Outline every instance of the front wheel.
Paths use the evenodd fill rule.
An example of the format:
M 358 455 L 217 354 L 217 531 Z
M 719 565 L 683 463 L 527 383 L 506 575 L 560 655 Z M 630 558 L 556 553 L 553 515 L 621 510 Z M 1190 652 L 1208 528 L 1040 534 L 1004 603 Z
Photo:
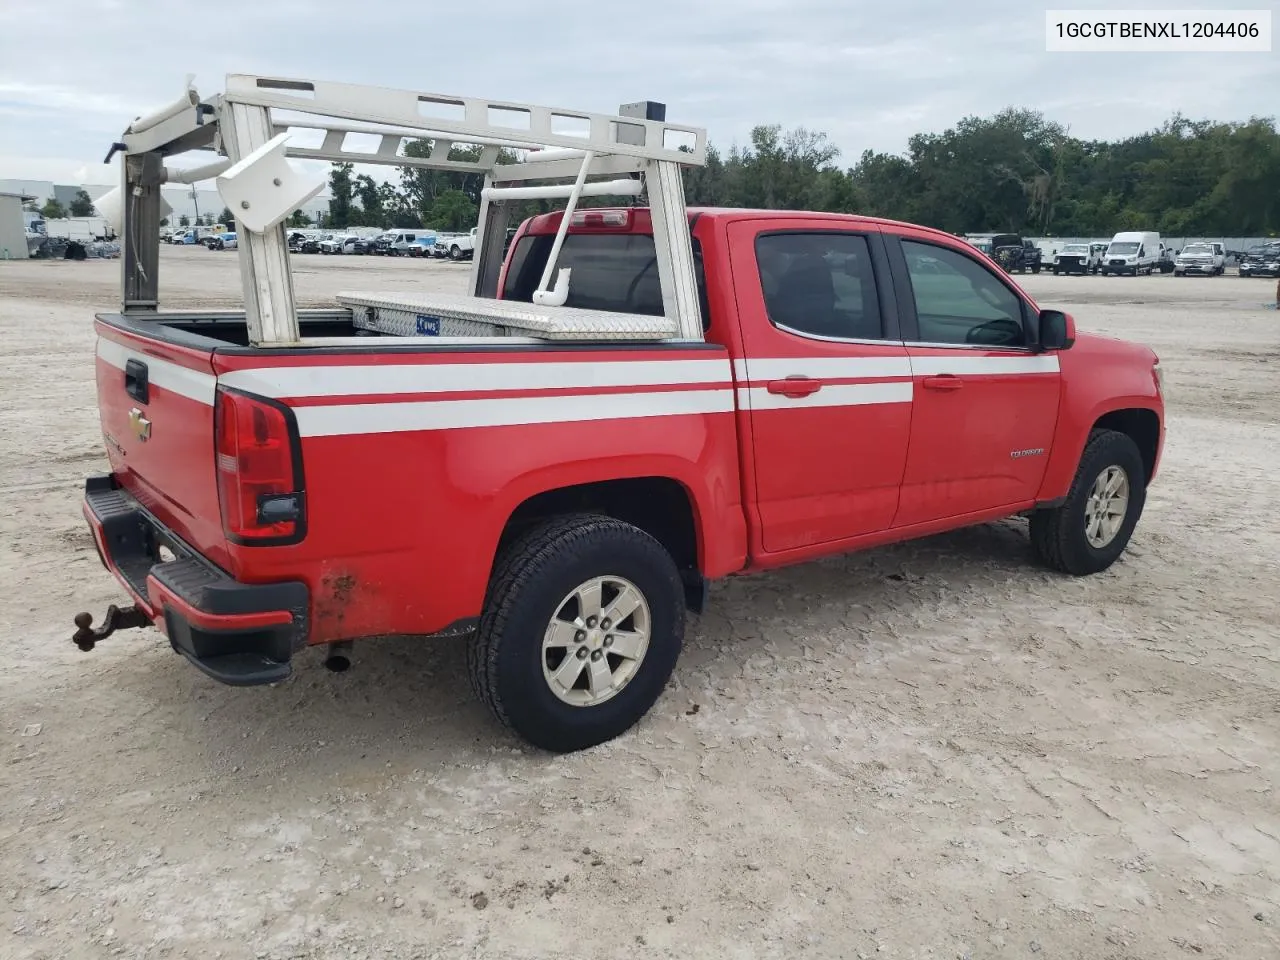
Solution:
M 1031 273 L 1038 275 L 1041 271 L 1041 265 L 1036 264 L 1031 267 Z
M 462 251 L 457 245 L 450 247 L 449 254 L 450 259 L 457 261 L 462 259 Z
M 588 515 L 551 520 L 532 529 L 503 552 L 495 569 L 478 630 L 467 651 L 472 687 L 504 725 L 535 746 L 557 753 L 580 750 L 614 739 L 637 723 L 658 699 L 679 657 L 684 633 L 684 592 L 679 572 L 670 555 L 657 540 L 636 527 L 608 517 Z
M 1037 511 L 1030 518 L 1030 537 L 1033 550 L 1039 560 L 1053 569 L 1076 576 L 1095 574 L 1109 568 L 1124 551 L 1143 510 L 1146 490 L 1146 469 L 1137 444 L 1127 435 L 1113 430 L 1094 430 L 1085 446 L 1072 487 L 1061 507 Z

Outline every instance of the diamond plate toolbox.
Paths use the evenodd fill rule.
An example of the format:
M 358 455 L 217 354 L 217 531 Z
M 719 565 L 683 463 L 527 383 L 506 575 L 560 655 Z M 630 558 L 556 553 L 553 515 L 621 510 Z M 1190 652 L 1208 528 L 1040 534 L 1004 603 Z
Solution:
M 660 340 L 678 336 L 677 324 L 665 317 L 560 307 L 541 307 L 527 303 L 438 293 L 402 293 L 343 292 L 337 295 L 337 301 L 352 310 L 354 324 L 357 328 L 394 336 L 486 337 L 521 336 L 558 340 Z

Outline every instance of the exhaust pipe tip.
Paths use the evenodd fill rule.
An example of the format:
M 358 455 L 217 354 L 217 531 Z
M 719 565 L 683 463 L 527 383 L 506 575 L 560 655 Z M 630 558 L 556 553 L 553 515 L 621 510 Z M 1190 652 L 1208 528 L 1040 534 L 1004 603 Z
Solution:
M 352 645 L 350 641 L 343 641 L 330 644 L 330 650 L 323 663 L 328 670 L 339 673 L 347 671 L 350 667 L 351 663 L 349 655 Z

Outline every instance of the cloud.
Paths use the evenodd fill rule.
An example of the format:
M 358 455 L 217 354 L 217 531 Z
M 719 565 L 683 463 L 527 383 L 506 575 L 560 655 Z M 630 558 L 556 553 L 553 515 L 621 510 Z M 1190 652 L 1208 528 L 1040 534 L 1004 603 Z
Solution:
M 943 130 L 967 115 L 985 115 L 1012 105 L 1042 110 L 1083 138 L 1117 138 L 1156 127 L 1178 109 L 1194 117 L 1236 121 L 1273 113 L 1280 68 L 1275 55 L 1051 54 L 1044 51 L 1044 10 L 1053 4 L 900 0 L 888 5 L 829 0 L 655 0 L 623 7 L 578 0 L 489 0 L 481 15 L 475 5 L 333 0 L 223 0 L 211 7 L 177 0 L 5 0 L 5 23 L 23 25 L 0 35 L 0 177 L 38 176 L 53 180 L 86 169 L 91 180 L 102 181 L 101 156 L 132 118 L 176 98 L 185 75 L 195 70 L 198 90 L 216 93 L 228 71 L 297 76 L 496 97 L 605 112 L 638 98 L 663 100 L 671 120 L 702 125 L 720 146 L 746 142 L 754 125 L 769 123 L 826 131 L 851 164 L 865 148 L 901 153 L 912 133 Z M 1130 0 L 1126 7 L 1159 7 L 1145 0 Z

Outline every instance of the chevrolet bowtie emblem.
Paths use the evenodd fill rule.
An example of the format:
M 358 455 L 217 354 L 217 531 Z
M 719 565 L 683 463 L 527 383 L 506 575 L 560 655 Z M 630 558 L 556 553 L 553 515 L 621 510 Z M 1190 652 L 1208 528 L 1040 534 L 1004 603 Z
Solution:
M 145 417 L 140 409 L 135 407 L 130 411 L 129 418 L 130 427 L 139 440 L 144 442 L 149 439 L 151 431 L 151 421 Z

